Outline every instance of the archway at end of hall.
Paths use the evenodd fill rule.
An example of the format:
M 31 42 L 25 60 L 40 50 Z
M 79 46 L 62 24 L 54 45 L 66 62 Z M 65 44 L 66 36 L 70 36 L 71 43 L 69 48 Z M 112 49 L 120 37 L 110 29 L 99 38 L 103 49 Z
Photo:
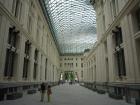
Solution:
M 61 72 L 60 75 L 60 81 L 69 82 L 78 82 L 79 80 L 77 72 L 71 71 L 63 71 L 65 72 Z

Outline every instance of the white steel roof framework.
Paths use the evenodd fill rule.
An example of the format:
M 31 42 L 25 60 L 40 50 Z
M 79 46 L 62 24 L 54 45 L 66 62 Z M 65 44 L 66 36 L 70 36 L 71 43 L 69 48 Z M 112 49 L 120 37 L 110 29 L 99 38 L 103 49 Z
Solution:
M 89 2 L 89 0 L 43 0 L 45 1 L 45 5 L 47 9 L 48 14 L 51 21 L 51 24 L 53 28 L 55 35 L 57 41 L 60 49 L 59 49 L 61 54 L 65 54 L 70 53 L 74 54 L 79 53 L 83 53 L 85 49 L 89 49 L 93 46 L 96 41 L 96 17 L 95 12 L 93 7 Z

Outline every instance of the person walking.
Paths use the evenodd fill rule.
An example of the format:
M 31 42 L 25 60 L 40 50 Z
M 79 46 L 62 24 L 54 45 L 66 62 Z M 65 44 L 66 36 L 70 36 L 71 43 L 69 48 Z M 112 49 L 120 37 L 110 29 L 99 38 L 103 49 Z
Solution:
M 51 101 L 50 97 L 51 99 L 52 90 L 51 92 L 51 87 L 52 86 L 48 85 L 47 92 L 48 101 L 49 103 Z
M 46 93 L 46 88 L 45 83 L 42 83 L 41 86 L 41 100 L 39 101 L 43 102 L 44 101 L 45 91 Z

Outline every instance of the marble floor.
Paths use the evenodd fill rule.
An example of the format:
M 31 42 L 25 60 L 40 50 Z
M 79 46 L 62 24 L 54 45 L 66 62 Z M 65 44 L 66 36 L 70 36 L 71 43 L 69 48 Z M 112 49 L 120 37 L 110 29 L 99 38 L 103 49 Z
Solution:
M 40 102 L 40 92 L 38 92 L 35 94 L 29 95 L 25 94 L 22 98 L 15 100 L 10 100 L 2 101 L 1 100 L 0 105 L 131 105 L 133 104 L 129 104 L 122 100 L 117 100 L 109 98 L 107 94 L 103 94 L 103 95 L 97 93 L 85 88 L 80 86 L 77 84 L 72 85 L 66 84 L 58 86 L 52 88 L 52 92 L 51 101 L 49 104 L 47 101 L 47 96 L 45 96 L 45 100 L 44 102 Z

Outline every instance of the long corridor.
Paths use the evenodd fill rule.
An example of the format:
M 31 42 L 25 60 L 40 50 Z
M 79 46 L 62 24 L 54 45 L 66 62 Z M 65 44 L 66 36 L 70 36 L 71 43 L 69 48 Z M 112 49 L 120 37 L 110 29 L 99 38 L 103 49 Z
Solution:
M 0 102 L 0 105 L 133 105 L 131 104 L 125 103 L 125 101 L 121 100 L 116 100 L 109 98 L 107 94 L 103 95 L 101 95 L 97 93 L 80 86 L 77 84 L 73 85 L 66 84 L 58 86 L 57 86 L 51 89 L 53 93 L 52 98 L 50 103 L 47 102 L 47 95 L 44 102 L 40 102 L 40 96 L 39 92 L 35 94 L 31 95 L 24 94 L 23 98 L 15 100 L 5 101 Z

